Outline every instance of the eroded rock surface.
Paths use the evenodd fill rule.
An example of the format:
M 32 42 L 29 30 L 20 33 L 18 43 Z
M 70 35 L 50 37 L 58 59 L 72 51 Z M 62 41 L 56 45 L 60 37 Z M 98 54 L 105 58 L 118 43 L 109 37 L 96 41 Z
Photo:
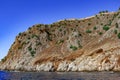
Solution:
M 64 20 L 51 24 L 47 25 L 41 24 L 34 25 L 24 32 L 19 34 L 16 38 L 14 42 L 9 50 L 8 54 L 5 58 L 1 60 L 0 65 L 0 70 L 6 70 L 27 71 L 120 71 L 120 11 L 116 12 L 108 13 L 101 13 L 94 16 L 83 19 Z

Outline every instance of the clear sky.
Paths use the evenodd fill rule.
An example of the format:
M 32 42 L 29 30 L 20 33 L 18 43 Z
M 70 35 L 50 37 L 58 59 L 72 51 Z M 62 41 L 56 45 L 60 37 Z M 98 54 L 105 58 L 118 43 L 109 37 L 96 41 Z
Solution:
M 99 12 L 100 11 L 104 10 L 113 11 L 117 11 L 120 6 L 120 0 L 0 0 L 0 59 L 4 57 L 7 53 L 11 45 L 15 39 L 15 37 L 19 32 L 23 32 L 23 31 L 27 30 L 27 28 L 35 24 L 42 23 L 49 24 L 59 20 L 70 18 L 82 18 L 86 17 L 91 16 Z

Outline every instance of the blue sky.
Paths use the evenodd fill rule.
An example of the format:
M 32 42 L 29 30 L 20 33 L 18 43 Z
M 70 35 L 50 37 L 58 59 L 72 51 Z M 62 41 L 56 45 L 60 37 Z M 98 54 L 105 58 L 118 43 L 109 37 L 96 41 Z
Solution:
M 27 30 L 27 28 L 35 24 L 41 23 L 48 24 L 52 23 L 56 21 L 68 18 L 82 18 L 86 17 L 91 16 L 103 10 L 114 11 L 118 10 L 118 9 L 120 6 L 120 0 L 0 0 L 0 59 L 4 57 L 7 53 L 11 45 L 15 39 L 15 37 L 19 32 L 23 32 L 23 31 Z

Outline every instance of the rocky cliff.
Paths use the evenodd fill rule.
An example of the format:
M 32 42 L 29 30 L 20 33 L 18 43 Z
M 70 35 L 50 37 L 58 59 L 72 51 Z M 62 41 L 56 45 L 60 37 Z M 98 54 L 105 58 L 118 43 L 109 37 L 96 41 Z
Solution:
M 120 71 L 120 11 L 116 11 L 118 12 L 102 12 L 94 16 L 85 18 L 83 19 L 76 19 L 64 20 L 47 25 L 41 24 L 34 25 L 24 32 L 19 34 L 16 38 L 14 42 L 9 50 L 8 54 L 5 58 L 1 60 L 0 65 L 0 69 L 3 70 L 8 70 L 29 71 Z

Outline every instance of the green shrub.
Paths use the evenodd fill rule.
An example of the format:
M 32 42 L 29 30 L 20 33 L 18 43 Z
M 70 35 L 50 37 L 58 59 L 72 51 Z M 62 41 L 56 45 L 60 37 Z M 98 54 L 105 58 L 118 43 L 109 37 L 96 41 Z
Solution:
M 19 37 L 21 34 L 23 33 L 19 33 Z
M 3 62 L 5 62 L 5 58 L 4 58 L 0 60 Z
M 95 15 L 96 18 L 99 19 L 98 15 Z
M 100 24 L 103 25 L 103 23 Z
M 100 11 L 99 14 L 104 13 L 108 13 L 108 10 L 104 10 L 106 11 Z
M 26 36 L 28 34 L 25 33 L 22 35 Z
M 117 34 L 119 35 L 117 35 L 120 40 L 120 33 Z
M 79 48 L 82 48 L 82 44 L 81 46 L 80 41 L 76 42 L 78 43 Z
M 82 48 L 82 45 L 79 45 L 79 48 Z
M 114 33 L 117 34 L 117 30 L 115 28 Z
M 62 28 L 60 28 L 59 31 L 62 31 Z
M 60 40 L 60 43 L 63 43 L 64 41 L 65 40 Z
M 64 31 L 64 36 L 66 33 L 66 31 Z
M 98 28 L 96 26 L 92 29 L 96 30 Z
M 2 59 L 0 60 L 3 62 L 7 61 L 6 60 L 6 56 Z
M 79 32 L 78 36 L 82 36 L 81 32 L 80 34 Z
M 71 49 L 74 51 L 78 49 L 76 46 L 71 45 L 70 48 Z
M 105 25 L 103 28 L 103 30 L 107 31 L 108 29 L 109 31 L 109 27 Z
M 102 35 L 104 33 L 100 32 L 99 31 L 99 35 Z
M 86 29 L 86 33 L 91 33 L 92 31 L 88 29 L 87 31 Z
M 33 50 L 30 52 L 32 57 L 34 57 L 34 56 L 36 52 Z
M 118 11 L 120 11 L 120 8 L 118 8 Z
M 70 29 L 73 30 L 73 28 Z
M 32 38 L 29 37 L 26 39 L 30 40 Z
M 88 23 L 89 27 L 91 24 L 92 23 Z
M 77 24 L 76 27 L 78 26 Z
M 28 48 L 28 50 L 30 53 L 33 58 L 36 52 L 32 49 L 32 48 L 30 45 Z
M 30 30 L 31 30 L 31 27 L 27 28 Z
M 118 25 L 118 23 L 115 24 L 116 28 L 120 27 Z
M 32 47 L 30 45 L 28 48 L 28 51 L 31 51 L 32 49 Z
M 111 26 L 112 21 L 110 19 L 108 25 Z
M 18 43 L 21 43 L 20 39 L 19 41 L 18 39 Z

